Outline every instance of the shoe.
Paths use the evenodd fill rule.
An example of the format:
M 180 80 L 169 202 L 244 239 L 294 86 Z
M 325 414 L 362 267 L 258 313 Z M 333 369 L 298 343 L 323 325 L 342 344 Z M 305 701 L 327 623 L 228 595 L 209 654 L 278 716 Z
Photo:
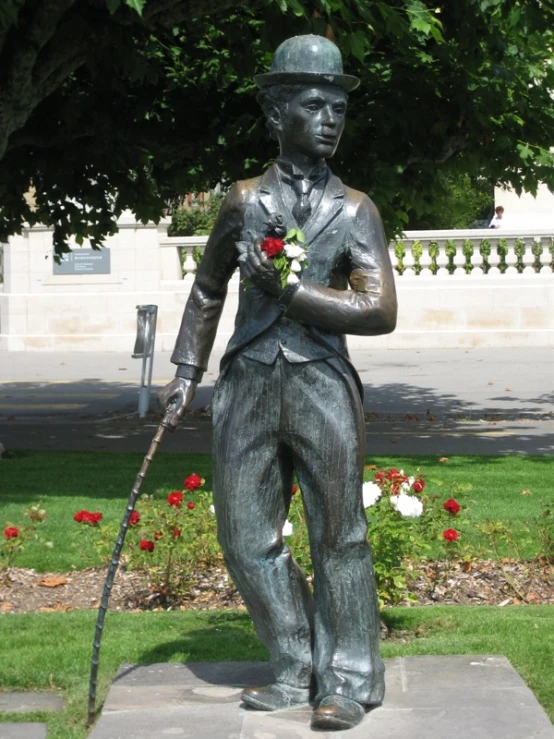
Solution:
M 309 700 L 309 689 L 305 689 L 297 688 L 280 683 L 274 683 L 264 687 L 250 687 L 245 689 L 242 693 L 241 697 L 243 702 L 256 710 L 274 711 L 288 708 L 297 705 L 307 704 Z
M 322 699 L 312 716 L 311 723 L 311 728 L 315 730 L 324 731 L 336 731 L 347 730 L 352 728 L 360 723 L 364 717 L 365 713 L 364 706 L 350 699 L 340 695 L 329 695 Z

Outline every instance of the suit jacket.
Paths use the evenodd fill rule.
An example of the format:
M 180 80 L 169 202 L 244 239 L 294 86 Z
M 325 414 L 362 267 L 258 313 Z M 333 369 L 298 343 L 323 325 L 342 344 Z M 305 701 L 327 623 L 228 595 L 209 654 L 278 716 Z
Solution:
M 395 328 L 397 307 L 393 273 L 379 213 L 370 199 L 364 194 L 347 187 L 330 172 L 319 205 L 303 227 L 308 249 L 308 266 L 303 270 L 300 284 L 287 287 L 279 299 L 257 288 L 246 289 L 241 285 L 234 332 L 228 344 L 221 366 L 238 351 L 270 364 L 281 349 L 289 361 L 308 361 L 338 355 L 349 361 L 344 334 L 374 335 L 392 332 Z M 235 183 L 227 194 L 209 239 L 187 303 L 171 361 L 177 364 L 191 365 L 202 371 L 206 369 L 226 295 L 228 282 L 239 263 L 236 241 L 252 241 L 266 235 L 268 214 L 279 213 L 284 217 L 287 229 L 297 225 L 284 201 L 277 166 L 273 165 L 260 177 Z

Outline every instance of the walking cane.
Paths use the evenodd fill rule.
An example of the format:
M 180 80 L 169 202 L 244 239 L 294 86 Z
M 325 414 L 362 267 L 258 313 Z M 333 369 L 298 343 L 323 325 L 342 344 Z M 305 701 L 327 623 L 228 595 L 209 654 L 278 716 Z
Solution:
M 166 430 L 174 431 L 180 417 L 175 418 L 175 412 L 171 406 L 167 411 L 156 432 L 143 462 L 131 492 L 117 538 L 109 565 L 97 618 L 91 663 L 89 690 L 87 727 L 90 727 L 94 721 L 98 670 L 101 641 L 105 617 L 108 607 L 108 603 L 126 534 L 129 526 L 130 517 L 135 507 L 139 493 L 147 472 Z M 169 422 L 173 417 L 174 423 Z

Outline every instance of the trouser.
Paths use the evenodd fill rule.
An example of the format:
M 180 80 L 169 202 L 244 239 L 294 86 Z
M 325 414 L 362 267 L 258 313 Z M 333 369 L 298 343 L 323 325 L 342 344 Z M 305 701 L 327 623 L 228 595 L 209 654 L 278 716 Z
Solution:
M 251 615 L 259 637 L 270 651 L 270 659 L 277 681 L 296 687 L 309 687 L 313 677 L 317 687 L 316 700 L 338 693 L 364 704 L 380 703 L 384 694 L 384 667 L 379 655 L 379 619 L 371 554 L 367 539 L 367 524 L 362 502 L 363 459 L 365 440 L 362 404 L 354 380 L 338 359 L 291 364 L 281 354 L 271 366 L 237 355 L 219 380 L 212 404 L 213 421 L 214 499 L 219 538 L 228 569 Z M 314 596 L 281 534 L 290 504 L 293 470 L 297 474 L 302 492 L 314 571 Z

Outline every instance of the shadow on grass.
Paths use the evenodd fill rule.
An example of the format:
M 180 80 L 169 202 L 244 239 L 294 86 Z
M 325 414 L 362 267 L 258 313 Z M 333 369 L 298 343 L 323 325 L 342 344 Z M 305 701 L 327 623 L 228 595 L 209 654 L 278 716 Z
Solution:
M 158 643 L 153 648 L 140 652 L 139 659 L 140 664 L 150 664 L 175 660 L 176 655 L 187 655 L 186 663 L 228 661 L 267 661 L 269 654 L 258 638 L 254 631 L 251 619 L 248 614 L 223 612 L 209 617 L 206 628 L 195 629 L 185 633 L 178 639 Z

